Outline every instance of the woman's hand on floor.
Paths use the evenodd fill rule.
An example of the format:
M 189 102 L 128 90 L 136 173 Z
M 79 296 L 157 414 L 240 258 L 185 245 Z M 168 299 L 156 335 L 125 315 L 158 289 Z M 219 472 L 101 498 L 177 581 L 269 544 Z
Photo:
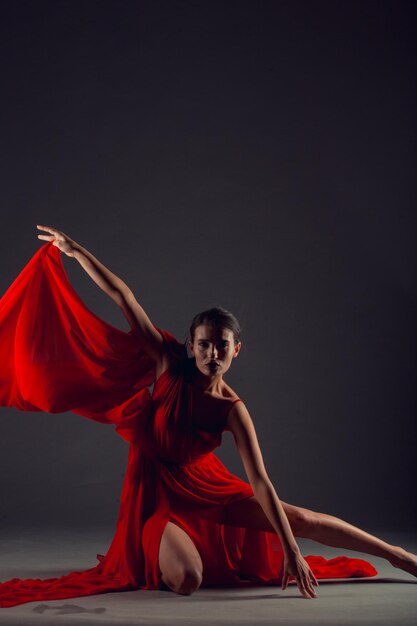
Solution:
M 300 591 L 305 598 L 313 598 L 318 597 L 313 586 L 314 584 L 318 586 L 318 582 L 308 564 L 303 557 L 300 552 L 294 552 L 284 555 L 284 558 L 282 584 L 282 589 L 285 590 L 288 585 L 289 577 L 294 577 Z

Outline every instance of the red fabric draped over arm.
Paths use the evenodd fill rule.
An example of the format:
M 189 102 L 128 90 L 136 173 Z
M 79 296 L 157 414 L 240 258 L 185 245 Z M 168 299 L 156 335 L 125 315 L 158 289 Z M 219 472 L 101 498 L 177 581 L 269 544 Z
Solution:
M 41 411 L 55 413 L 71 411 L 102 423 L 112 423 L 123 437 L 130 441 L 133 430 L 139 426 L 149 405 L 150 395 L 148 388 L 155 380 L 155 364 L 143 349 L 134 331 L 124 332 L 105 322 L 89 310 L 72 287 L 65 272 L 59 249 L 50 242 L 42 246 L 30 260 L 0 300 L 0 406 L 12 406 L 23 411 Z M 163 336 L 170 334 L 157 328 Z

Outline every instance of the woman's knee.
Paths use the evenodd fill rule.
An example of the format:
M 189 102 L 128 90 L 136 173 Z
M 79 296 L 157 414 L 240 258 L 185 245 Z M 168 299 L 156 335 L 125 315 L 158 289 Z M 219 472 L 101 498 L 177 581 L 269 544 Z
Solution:
M 159 564 L 162 582 L 172 590 L 178 593 L 187 595 L 198 589 L 202 581 L 203 567 L 202 560 L 194 543 L 185 531 L 176 524 L 169 521 L 166 526 L 161 538 L 159 557 Z
M 297 537 L 307 537 L 311 530 L 316 527 L 319 522 L 320 514 L 312 510 L 284 502 L 282 499 L 281 502 L 293 533 Z
M 289 516 L 290 524 L 293 532 L 295 536 L 307 538 L 311 531 L 316 528 L 320 521 L 320 514 L 314 511 L 300 507 L 292 507 L 292 510 Z
M 199 588 L 202 582 L 202 568 L 198 562 L 194 563 L 189 563 L 177 567 L 175 573 L 173 571 L 168 575 L 162 574 L 162 579 L 165 584 L 176 593 L 184 595 L 190 595 Z

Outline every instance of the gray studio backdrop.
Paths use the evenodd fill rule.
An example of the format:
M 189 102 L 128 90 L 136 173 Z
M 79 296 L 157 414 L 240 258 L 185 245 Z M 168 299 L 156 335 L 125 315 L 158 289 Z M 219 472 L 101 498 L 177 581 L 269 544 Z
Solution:
M 337 515 L 370 528 L 415 528 L 415 499 L 416 331 L 415 96 L 412 3 L 171 1 L 73 2 L 15 2 L 2 6 L 1 36 L 2 74 L 1 294 L 5 291 L 38 248 L 36 223 L 56 226 L 84 245 L 131 287 L 155 324 L 184 340 L 193 314 L 218 303 L 233 310 L 244 326 L 243 349 L 226 378 L 247 405 L 255 424 L 268 472 L 282 500 Z M 0 409 L 0 527 L 112 526 L 116 518 L 129 447 L 111 428 L 72 414 L 54 415 Z M 130 329 L 123 315 L 71 258 L 62 257 L 71 282 L 93 312 L 124 330 Z M 229 432 L 217 454 L 233 473 L 246 478 Z

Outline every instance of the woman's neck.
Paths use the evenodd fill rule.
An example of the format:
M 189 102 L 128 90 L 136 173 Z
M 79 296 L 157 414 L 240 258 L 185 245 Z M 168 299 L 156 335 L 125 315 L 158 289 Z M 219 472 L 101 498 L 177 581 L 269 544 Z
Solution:
M 198 391 L 202 393 L 214 396 L 221 396 L 224 385 L 223 379 L 221 375 L 210 377 L 203 375 L 194 363 L 193 387 Z

